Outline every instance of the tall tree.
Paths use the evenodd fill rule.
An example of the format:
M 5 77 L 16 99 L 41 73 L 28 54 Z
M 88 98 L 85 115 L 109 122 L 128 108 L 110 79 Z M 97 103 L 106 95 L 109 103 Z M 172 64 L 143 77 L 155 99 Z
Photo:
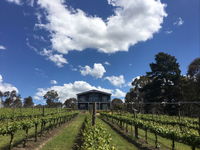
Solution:
M 193 88 L 194 91 L 193 94 L 195 97 L 196 102 L 198 100 L 200 100 L 200 58 L 196 58 L 196 59 L 192 61 L 188 68 L 188 70 L 187 74 L 191 82 L 192 86 L 189 88 Z
M 23 107 L 22 106 L 21 96 L 19 95 L 17 95 L 14 100 L 12 106 L 12 107 L 17 108 Z
M 3 98 L 4 94 L 1 90 L 0 93 L 0 108 L 4 107 L 3 106 Z
M 13 91 L 9 92 L 11 91 L 4 92 L 5 101 L 3 103 L 5 107 L 21 107 L 22 103 L 21 101 L 21 97 L 14 89 Z
M 193 79 L 198 81 L 199 79 L 200 81 L 200 58 L 196 58 L 196 59 L 192 61 L 188 68 L 188 72 L 187 73 L 190 78 L 194 78 Z
M 31 96 L 24 98 L 24 107 L 25 107 L 29 108 L 27 107 L 33 107 L 34 105 L 33 100 Z
M 71 98 L 67 99 L 64 103 L 64 104 L 66 108 L 70 108 L 75 109 L 76 107 L 77 99 L 75 98 Z
M 44 96 L 44 99 L 46 99 L 47 106 L 50 107 L 56 107 L 61 104 L 58 102 L 58 98 L 59 99 L 57 91 L 53 90 L 50 90 L 52 91 L 48 91 Z
M 165 53 L 160 52 L 162 53 L 158 53 L 155 57 L 155 63 L 150 63 L 151 72 L 147 72 L 147 77 L 148 77 L 150 81 L 143 89 L 145 93 L 145 101 L 150 102 L 166 102 L 170 103 L 171 102 L 177 102 L 180 95 L 179 81 L 180 77 L 180 71 L 178 62 L 177 64 L 177 60 L 175 57 Z M 167 113 L 172 114 L 176 113 L 176 111 L 177 107 L 173 105 L 166 105 L 165 109 Z M 148 112 L 150 108 L 156 108 L 151 106 L 147 108 L 147 112 Z
M 115 110 L 121 110 L 123 107 L 123 101 L 122 100 L 118 98 L 114 98 L 112 101 L 112 108 Z
M 126 94 L 125 98 L 125 102 L 127 105 L 128 110 L 132 112 L 133 110 L 133 108 L 141 112 L 142 110 L 143 112 L 142 108 L 142 104 L 144 100 L 144 91 L 143 93 L 142 88 L 148 84 L 150 82 L 148 77 L 144 76 L 141 76 L 137 78 L 132 82 L 132 87 L 128 93 Z

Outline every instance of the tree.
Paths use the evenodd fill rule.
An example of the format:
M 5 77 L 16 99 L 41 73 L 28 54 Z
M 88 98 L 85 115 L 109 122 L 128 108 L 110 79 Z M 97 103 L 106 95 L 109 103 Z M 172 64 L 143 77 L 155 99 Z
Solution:
M 12 107 L 17 108 L 23 107 L 22 106 L 21 96 L 20 95 L 16 95 L 18 96 L 14 99 L 12 106 Z
M 193 88 L 193 93 L 192 93 L 195 98 L 196 102 L 198 100 L 199 102 L 200 98 L 200 85 L 199 87 L 200 83 L 200 58 L 196 58 L 196 59 L 192 61 L 188 68 L 187 74 L 189 78 L 191 83 L 191 87 L 189 88 Z
M 200 58 L 196 58 L 196 59 L 192 61 L 188 68 L 188 70 L 187 75 L 191 78 L 197 81 L 200 80 Z
M 128 111 L 132 112 L 133 110 L 134 109 L 135 109 L 141 112 L 142 110 L 141 102 L 142 104 L 144 100 L 144 91 L 143 93 L 142 88 L 148 84 L 150 82 L 148 77 L 144 76 L 141 76 L 137 78 L 132 82 L 132 86 L 133 86 L 130 90 L 126 95 L 125 98 L 125 102 L 127 105 L 127 107 Z
M 28 108 L 29 107 L 33 107 L 34 105 L 33 100 L 31 96 L 24 98 L 24 107 Z
M 14 89 L 13 91 L 9 92 L 11 91 L 6 91 L 4 94 L 5 99 L 4 104 L 5 107 L 13 107 L 14 101 L 19 97 L 20 97 Z
M 66 108 L 70 108 L 75 109 L 76 107 L 77 99 L 75 98 L 71 98 L 67 99 L 64 103 L 64 105 Z
M 175 57 L 165 53 L 160 52 L 162 53 L 158 53 L 155 57 L 155 61 L 157 62 L 150 64 L 151 72 L 147 72 L 147 78 L 148 76 L 150 82 L 142 89 L 144 93 L 144 98 L 146 102 L 166 102 L 168 103 L 173 102 L 177 102 L 179 97 L 180 97 L 180 90 L 179 86 L 180 74 L 179 63 L 178 65 L 177 60 Z M 168 114 L 175 114 L 176 112 L 177 107 L 174 105 L 170 104 L 165 106 L 165 109 Z M 146 112 L 150 112 L 159 110 L 159 106 L 148 105 L 148 107 L 146 107 Z
M 58 98 L 58 93 L 54 90 L 50 90 L 52 91 L 48 91 L 44 96 L 44 99 L 46 99 L 47 106 L 50 107 L 58 107 L 59 104 L 60 106 L 60 102 L 58 102 L 59 96 Z
M 123 107 L 123 101 L 122 100 L 118 98 L 114 98 L 112 101 L 112 106 L 113 110 L 121 110 Z
M 0 93 L 0 108 L 4 107 L 3 106 L 3 98 L 4 94 L 1 90 Z
M 5 101 L 3 101 L 4 106 L 7 107 L 16 107 L 14 108 L 19 107 L 21 107 L 22 106 L 21 97 L 15 90 L 11 91 L 12 92 L 8 91 L 4 92 L 3 96 L 5 97 Z

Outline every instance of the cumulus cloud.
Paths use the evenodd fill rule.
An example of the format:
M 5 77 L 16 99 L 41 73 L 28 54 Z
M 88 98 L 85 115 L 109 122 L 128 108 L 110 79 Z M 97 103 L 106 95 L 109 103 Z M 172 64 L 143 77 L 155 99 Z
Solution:
M 14 86 L 11 84 L 3 82 L 3 78 L 1 74 L 0 77 L 0 91 L 3 92 L 16 90 L 14 91 L 18 92 L 18 89 Z
M 184 21 L 181 17 L 178 17 L 177 19 L 173 24 L 177 26 L 179 26 L 183 25 Z
M 92 16 L 86 13 L 80 9 L 74 9 L 69 6 L 67 6 L 63 0 L 38 0 L 37 4 L 46 12 L 43 14 L 46 19 L 44 23 L 41 23 L 39 19 L 37 26 L 43 28 L 49 31 L 50 35 L 50 40 L 52 45 L 52 49 L 60 53 L 65 54 L 72 50 L 82 51 L 87 48 L 94 48 L 101 52 L 108 53 L 112 53 L 120 51 L 128 51 L 129 47 L 139 42 L 148 40 L 152 38 L 154 34 L 158 32 L 161 27 L 163 20 L 167 15 L 165 11 L 165 4 L 161 3 L 160 0 L 108 0 L 109 5 L 113 6 L 114 15 L 109 16 L 105 21 L 101 18 L 96 16 Z
M 7 48 L 5 46 L 1 45 L 0 46 L 0 50 L 5 50 Z
M 59 67 L 60 67 L 60 68 L 64 66 L 64 64 L 65 64 L 69 63 L 66 61 L 68 60 L 64 58 L 63 54 L 53 54 L 53 51 L 51 50 L 44 49 L 41 53 L 40 51 L 40 55 L 47 56 L 48 59 L 53 62 Z
M 57 81 L 55 80 L 51 80 L 50 83 L 53 84 L 57 84 Z
M 93 68 L 89 66 L 86 65 L 85 67 L 81 67 L 80 71 L 83 76 L 90 75 L 96 78 L 102 78 L 104 74 L 106 71 L 104 67 L 101 63 L 95 63 L 93 66 Z
M 21 0 L 6 0 L 7 2 L 14 3 L 18 5 L 22 4 L 21 3 Z
M 124 98 L 126 94 L 126 93 L 120 90 L 121 89 L 116 89 L 113 94 L 114 97 L 120 98 Z
M 46 92 L 50 90 L 54 90 L 58 92 L 59 98 L 60 101 L 63 102 L 67 99 L 72 97 L 76 97 L 76 94 L 79 93 L 86 91 L 95 89 L 98 90 L 106 92 L 111 93 L 116 97 L 122 97 L 126 94 L 125 93 L 118 89 L 114 90 L 103 88 L 99 86 L 93 86 L 88 83 L 84 81 L 75 81 L 74 83 L 70 83 L 59 86 L 54 86 L 47 88 L 38 88 L 36 93 L 34 97 L 34 99 L 39 100 L 41 101 L 46 93 Z
M 123 75 L 119 75 L 121 76 L 109 76 L 104 78 L 109 81 L 112 85 L 120 87 L 123 87 L 121 86 L 125 84 L 125 80 Z

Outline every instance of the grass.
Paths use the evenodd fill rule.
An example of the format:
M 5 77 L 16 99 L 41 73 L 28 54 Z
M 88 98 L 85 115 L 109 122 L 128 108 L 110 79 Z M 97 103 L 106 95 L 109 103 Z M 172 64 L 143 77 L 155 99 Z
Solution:
M 164 138 L 160 136 L 158 136 L 158 142 L 161 150 L 162 149 L 169 149 L 169 150 L 171 149 L 172 141 L 168 139 Z M 175 142 L 175 149 L 180 150 L 190 150 L 192 149 L 191 146 L 186 145 L 181 143 Z M 152 133 L 148 132 L 148 144 L 152 146 L 155 146 L 155 135 Z M 145 131 L 141 129 L 139 129 L 139 136 L 144 139 L 145 135 Z M 196 150 L 200 150 L 199 148 L 196 148 Z
M 25 136 L 25 131 L 23 130 L 19 130 L 15 133 L 13 141 L 13 146 L 15 146 L 22 142 L 24 140 Z M 4 135 L 6 136 L 0 135 L 0 150 L 7 149 L 8 149 L 9 144 L 10 140 L 10 135 Z M 29 129 L 28 138 L 29 136 L 29 138 L 34 136 L 35 134 L 35 127 L 33 127 Z M 38 134 L 39 134 L 41 130 L 40 126 L 38 126 Z M 47 128 L 49 124 L 47 124 L 46 126 Z M 38 141 L 39 139 L 41 137 L 38 137 Z M 45 130 L 44 132 L 46 132 Z
M 111 135 L 112 139 L 112 143 L 117 149 L 118 150 L 138 150 L 138 148 L 136 146 L 129 142 L 116 132 L 107 124 L 101 120 L 101 121 L 103 125 Z
M 4 149 L 8 149 L 9 144 L 10 140 L 10 136 L 8 135 L 2 136 L 4 135 L 0 135 L 0 150 Z M 15 145 L 21 142 L 25 137 L 25 131 L 21 130 L 19 130 L 15 133 L 14 138 L 13 145 Z M 33 136 L 35 132 L 35 130 L 33 126 L 30 130 L 29 128 L 29 136 Z
M 172 142 L 172 141 L 166 138 L 160 137 L 162 136 L 156 136 L 158 137 L 158 141 L 159 149 L 164 150 L 171 150 Z M 142 142 L 145 147 L 151 147 L 151 148 L 155 147 L 155 135 L 153 133 L 149 132 L 148 133 L 148 144 L 145 143 L 145 142 Z M 181 143 L 177 142 L 175 142 L 175 149 L 178 150 L 192 150 L 191 146 Z M 137 140 L 134 136 L 134 126 L 133 129 L 133 133 L 130 132 L 131 131 L 131 127 L 130 124 L 128 128 L 129 131 L 128 133 L 124 133 L 129 137 L 131 137 L 134 141 L 138 141 Z M 139 140 L 140 142 L 142 138 L 143 140 L 144 141 L 145 137 L 145 131 L 141 129 L 138 130 L 139 138 Z M 196 150 L 200 150 L 199 148 L 196 148 Z
M 46 143 L 42 149 L 43 150 L 71 150 L 73 146 L 80 129 L 84 120 L 85 116 L 84 114 L 80 114 L 76 119 L 64 128 L 63 129 L 59 134 L 54 137 L 48 142 Z

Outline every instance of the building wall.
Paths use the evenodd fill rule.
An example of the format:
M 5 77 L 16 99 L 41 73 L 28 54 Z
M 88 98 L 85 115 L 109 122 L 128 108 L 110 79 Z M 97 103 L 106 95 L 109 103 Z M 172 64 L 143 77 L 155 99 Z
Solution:
M 96 107 L 98 110 L 101 109 L 110 109 L 111 95 L 106 94 L 102 93 L 91 92 L 91 93 L 82 94 L 78 95 L 77 100 L 78 98 L 78 108 L 81 109 L 87 110 L 92 109 L 92 106 L 95 101 L 96 103 Z
M 78 95 L 78 102 L 110 102 L 111 98 L 111 96 L 109 95 L 98 93 L 88 93 L 86 94 Z

